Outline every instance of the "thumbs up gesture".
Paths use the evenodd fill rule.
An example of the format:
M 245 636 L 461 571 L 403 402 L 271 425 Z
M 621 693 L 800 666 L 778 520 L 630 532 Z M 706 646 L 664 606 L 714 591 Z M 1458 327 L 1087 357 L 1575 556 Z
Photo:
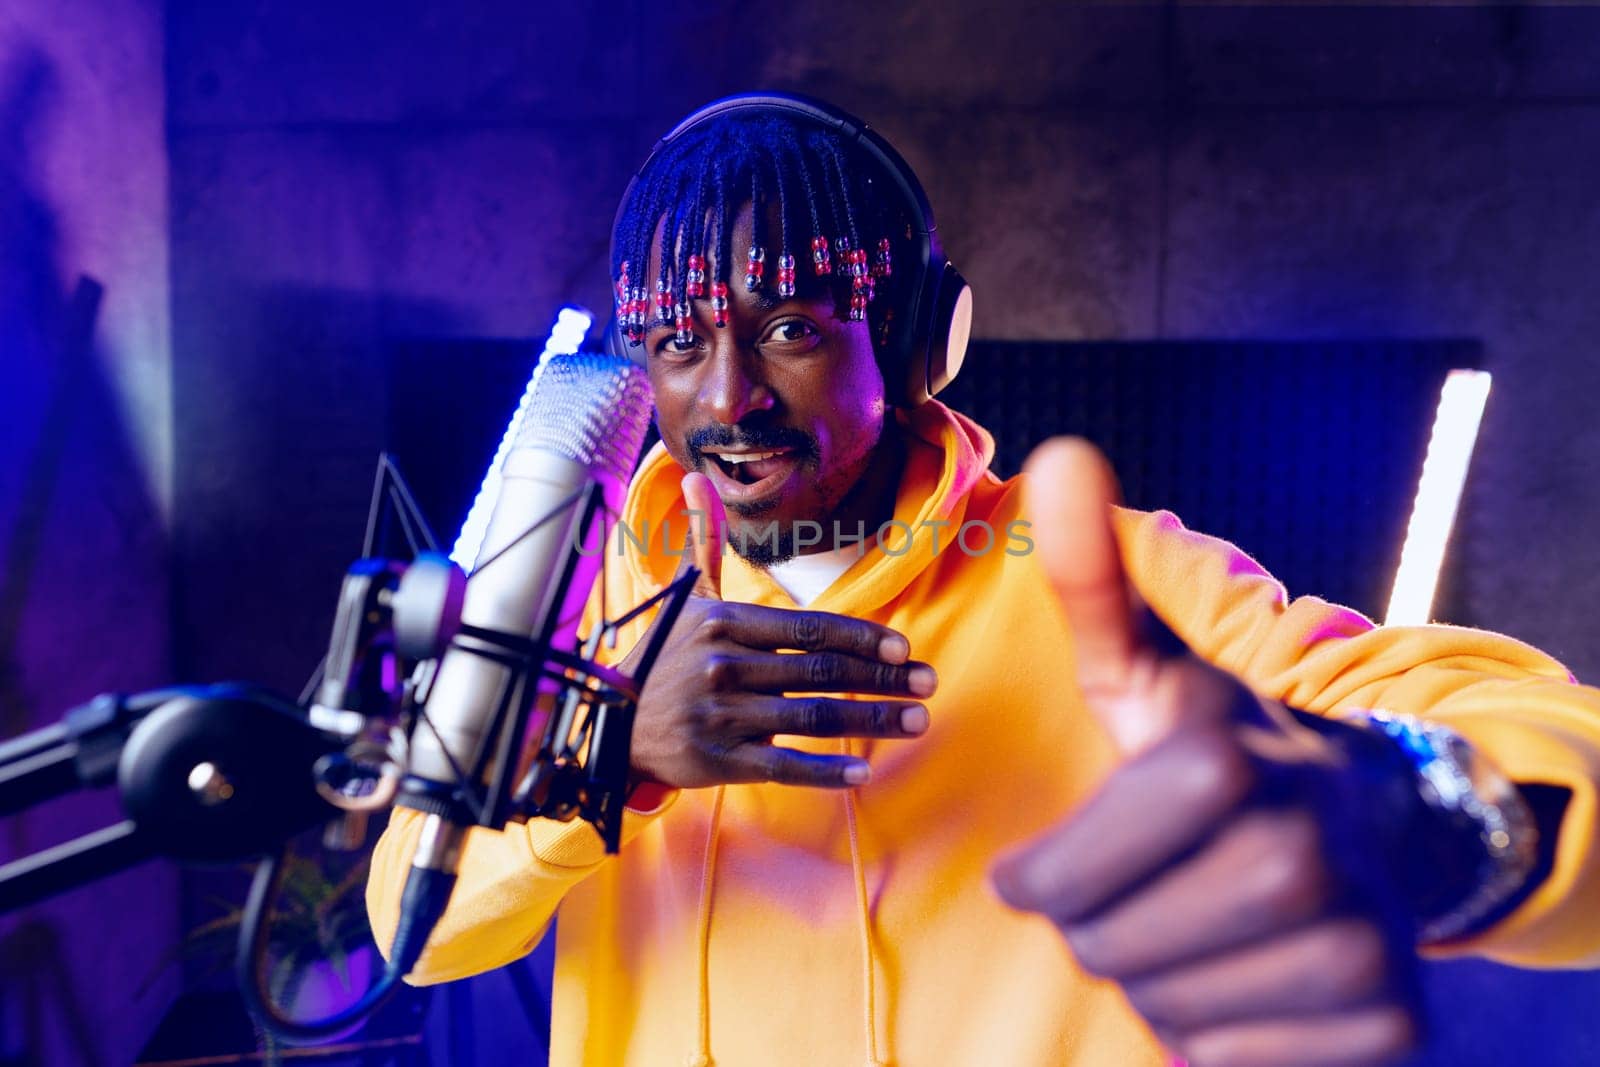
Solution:
M 1414 957 L 1388 872 L 1367 842 L 1351 748 L 1304 724 L 1282 705 L 1258 697 L 1237 679 L 1195 657 L 1137 597 L 1123 570 L 1110 516 L 1117 486 L 1105 458 L 1081 440 L 1057 439 L 1038 448 L 1026 464 L 1036 549 L 1070 626 L 1083 698 L 1125 757 L 1100 790 L 1066 820 L 1002 861 L 992 871 L 995 887 L 1007 904 L 1049 917 L 1086 971 L 1117 981 L 1159 1038 L 1192 1066 L 1388 1063 L 1412 1050 L 1420 1027 L 1412 979 Z
M 692 595 L 667 639 L 640 696 L 631 745 L 632 769 L 637 780 L 678 788 L 765 781 L 835 788 L 862 785 L 871 777 L 868 762 L 854 756 L 807 753 L 771 743 L 773 736 L 912 738 L 925 732 L 930 721 L 922 700 L 932 695 L 938 681 L 932 666 L 911 660 L 909 643 L 902 634 L 870 622 L 829 613 L 724 602 L 721 597 L 724 508 L 710 480 L 692 472 L 681 483 L 690 525 L 681 572 L 692 563 L 701 572 Z M 854 699 L 832 694 L 867 694 L 878 699 Z M 822 694 L 794 698 L 790 693 Z

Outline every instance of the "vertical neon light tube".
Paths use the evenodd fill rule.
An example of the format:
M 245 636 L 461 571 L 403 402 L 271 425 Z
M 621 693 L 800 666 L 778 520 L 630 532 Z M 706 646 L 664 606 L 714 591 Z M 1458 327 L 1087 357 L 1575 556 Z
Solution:
M 1491 384 L 1489 372 L 1452 369 L 1443 386 L 1385 620 L 1385 625 L 1417 625 L 1429 621 L 1445 550 L 1454 522 Z
M 592 322 L 591 314 L 581 309 L 569 306 L 562 308 L 541 352 L 527 387 L 512 417 L 450 555 L 456 564 L 469 573 L 474 565 L 500 490 L 502 463 L 519 434 L 542 370 L 549 356 L 577 353 Z

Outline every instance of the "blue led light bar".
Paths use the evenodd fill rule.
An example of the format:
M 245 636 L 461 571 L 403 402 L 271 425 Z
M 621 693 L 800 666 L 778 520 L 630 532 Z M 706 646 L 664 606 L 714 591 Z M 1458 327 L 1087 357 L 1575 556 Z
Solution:
M 592 323 L 592 315 L 582 308 L 567 306 L 561 309 L 541 352 L 528 384 L 503 436 L 450 555 L 456 564 L 469 573 L 475 564 L 500 490 L 502 465 L 514 442 L 520 433 L 543 367 L 551 356 L 576 353 L 580 348 Z

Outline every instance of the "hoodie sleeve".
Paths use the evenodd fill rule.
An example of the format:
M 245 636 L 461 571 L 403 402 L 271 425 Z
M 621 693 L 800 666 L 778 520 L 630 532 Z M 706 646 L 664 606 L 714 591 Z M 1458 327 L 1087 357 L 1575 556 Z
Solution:
M 471 827 L 464 843 L 455 890 L 408 982 L 424 986 L 470 976 L 506 965 L 529 953 L 542 937 L 566 892 L 609 861 L 597 831 L 582 819 L 566 823 L 536 818 L 498 830 Z M 426 816 L 414 810 L 397 807 L 374 848 L 366 892 L 369 921 L 380 949 L 387 957 L 399 920 L 399 902 Z M 675 803 L 677 790 L 636 789 L 623 816 L 622 842 L 624 848 Z M 588 633 L 598 615 L 602 596 L 609 607 L 644 600 L 623 568 L 608 568 L 589 605 L 581 631 Z M 643 636 L 649 620 L 642 617 L 623 629 L 616 651 L 599 656 L 604 661 L 618 661 Z
M 1576 967 L 1600 964 L 1600 852 L 1596 847 L 1596 784 L 1600 779 L 1600 691 L 1577 684 L 1562 665 L 1530 646 L 1497 634 L 1449 626 L 1378 627 L 1358 613 L 1309 596 L 1289 601 L 1282 586 L 1244 553 L 1225 542 L 1189 531 L 1171 514 L 1118 511 L 1118 533 L 1132 581 L 1157 614 L 1201 657 L 1239 676 L 1259 692 L 1304 711 L 1325 714 L 1343 710 L 1380 709 L 1426 717 L 1458 731 L 1517 783 L 1555 786 L 1571 794 L 1559 830 L 1552 873 L 1516 910 L 1480 934 L 1433 951 L 1441 955 L 1477 954 L 1520 966 Z
M 565 893 L 608 860 L 596 831 L 582 820 L 565 823 L 536 819 L 523 824 L 511 823 L 502 832 L 473 827 L 466 837 L 455 891 L 408 983 L 426 985 L 467 977 L 506 965 L 526 955 L 539 942 Z M 386 958 L 399 920 L 399 900 L 425 817 L 415 810 L 396 808 L 374 850 L 367 889 L 367 904 L 373 933 Z M 647 812 L 626 811 L 624 818 L 623 847 L 676 800 L 676 792 L 665 795 L 658 806 Z

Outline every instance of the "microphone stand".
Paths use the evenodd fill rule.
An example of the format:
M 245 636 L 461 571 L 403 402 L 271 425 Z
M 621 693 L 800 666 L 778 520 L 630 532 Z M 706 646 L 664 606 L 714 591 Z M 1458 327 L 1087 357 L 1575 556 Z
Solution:
M 126 819 L 0 867 L 0 913 L 5 913 L 160 855 L 185 862 L 228 862 L 256 857 L 339 813 L 317 794 L 312 767 L 341 744 L 310 725 L 301 709 L 263 689 L 236 683 L 155 690 L 133 695 L 102 695 L 67 713 L 62 721 L 0 745 L 0 815 L 10 815 L 76 789 L 116 785 Z
M 374 723 L 431 728 L 410 679 L 393 691 L 407 659 L 423 665 L 422 680 L 458 632 L 476 642 L 475 652 L 512 667 L 512 680 L 501 694 L 486 736 L 495 739 L 492 768 L 487 750 L 439 799 L 445 807 L 471 810 L 475 823 L 495 829 L 534 817 L 591 821 L 611 854 L 619 848 L 634 710 L 639 692 L 699 573 L 692 569 L 622 618 L 597 625 L 580 655 L 550 647 L 551 622 L 534 638 L 459 623 L 461 572 L 443 556 L 421 552 L 413 566 L 367 557 L 352 565 L 344 579 L 328 655 L 298 704 L 252 684 L 230 683 L 103 695 L 67 712 L 61 722 L 0 744 L 0 817 L 16 813 L 76 789 L 116 786 L 126 819 L 0 867 L 0 915 L 155 857 L 209 863 L 261 858 L 241 923 L 237 974 L 247 1007 L 263 1026 L 288 1043 L 306 1044 L 330 1037 L 375 1012 L 415 965 L 455 880 L 407 881 L 399 925 L 384 974 L 355 1004 L 323 1020 L 293 1020 L 272 1003 L 264 983 L 270 904 L 277 894 L 286 842 L 305 830 L 340 819 L 348 841 L 370 812 L 389 807 L 404 775 L 405 730 L 392 726 L 387 745 L 371 737 Z M 431 549 L 432 537 L 392 462 L 381 456 L 364 554 L 373 551 L 380 499 L 397 508 L 415 553 L 418 529 Z M 658 604 L 661 612 L 632 678 L 594 661 L 599 646 L 627 622 Z M 548 716 L 521 786 L 512 788 L 513 764 L 541 680 L 561 713 Z M 597 485 L 581 490 L 582 534 L 601 504 Z M 570 559 L 556 586 L 557 604 L 575 570 Z

